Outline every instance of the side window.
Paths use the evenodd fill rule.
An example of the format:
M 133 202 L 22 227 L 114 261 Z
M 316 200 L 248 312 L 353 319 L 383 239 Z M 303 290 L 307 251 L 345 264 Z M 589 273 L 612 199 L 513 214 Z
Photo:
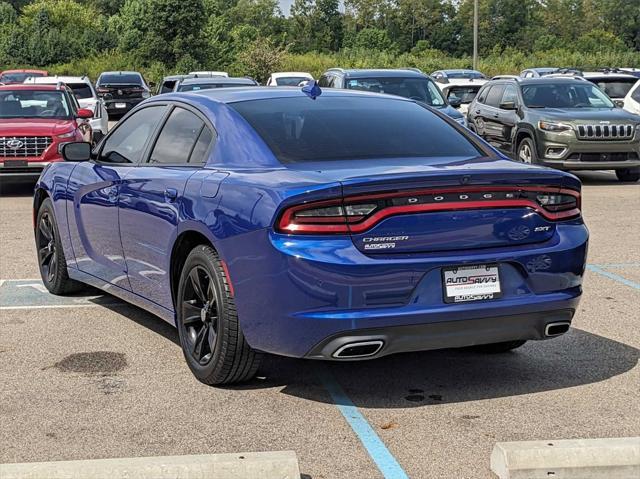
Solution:
M 202 129 L 194 147 L 191 153 L 189 161 L 190 164 L 205 164 L 207 159 L 205 155 L 208 151 L 211 144 L 215 139 L 215 133 L 209 128 L 205 125 Z
M 635 102 L 640 102 L 640 86 L 638 86 L 634 91 L 631 96 L 633 100 L 637 101 Z
M 484 104 L 488 93 L 492 86 L 488 86 L 481 89 L 477 97 L 477 102 L 480 103 Z
M 171 113 L 160 133 L 149 159 L 150 164 L 184 164 L 188 163 L 193 149 L 204 125 L 204 122 L 194 114 L 189 111 L 177 106 Z
M 100 156 L 100 161 L 111 163 L 135 163 L 140 162 L 147 142 L 163 115 L 166 106 L 153 106 L 139 110 L 120 124 L 112 134 L 106 138 Z
M 505 88 L 504 85 L 495 85 L 491 87 L 491 88 L 486 97 L 485 104 L 494 107 L 498 108 Z
M 70 101 L 72 111 L 76 114 L 77 112 L 80 108 L 79 104 L 75 96 L 72 92 L 68 91 L 67 92 L 67 96 L 69 103 Z
M 317 84 L 321 87 L 328 87 L 328 81 L 329 77 L 326 75 L 322 75 L 319 80 Z
M 516 87 L 513 85 L 508 85 L 505 89 L 501 100 L 500 103 L 503 103 L 512 102 L 517 105 L 518 103 L 518 99 Z
M 163 82 L 160 93 L 165 93 L 172 92 L 174 88 L 176 81 L 174 80 L 171 80 Z

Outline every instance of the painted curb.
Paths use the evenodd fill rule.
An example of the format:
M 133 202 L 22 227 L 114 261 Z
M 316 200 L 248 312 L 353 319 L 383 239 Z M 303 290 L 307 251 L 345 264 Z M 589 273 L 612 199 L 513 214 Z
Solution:
M 628 479 L 640 477 L 640 437 L 623 438 L 533 441 L 496 443 L 491 456 L 491 470 L 501 479 L 567 479 L 571 478 L 590 479 Z
M 0 464 L 0 478 L 6 479 L 162 479 L 300 479 L 299 465 L 295 452 L 291 451 L 198 455 L 121 458 L 89 460 L 10 464 Z

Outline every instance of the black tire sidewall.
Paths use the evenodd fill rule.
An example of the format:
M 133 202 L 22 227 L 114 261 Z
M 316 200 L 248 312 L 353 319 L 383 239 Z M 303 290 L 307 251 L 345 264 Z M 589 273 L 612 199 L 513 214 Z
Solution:
M 205 246 L 198 246 L 188 255 L 181 272 L 176 300 L 176 325 L 178 329 L 180 342 L 185 358 L 194 375 L 199 378 L 211 376 L 220 367 L 221 357 L 224 353 L 224 339 L 228 329 L 227 316 L 227 310 L 230 297 L 227 287 L 222 279 L 224 273 L 218 265 L 212 250 Z M 189 271 L 196 266 L 204 267 L 214 282 L 218 312 L 218 327 L 215 347 L 210 360 L 206 365 L 202 365 L 190 354 L 186 337 L 186 331 L 182 322 L 181 303 Z
M 637 182 L 640 178 L 640 168 L 628 168 L 626 169 L 616 170 L 615 172 L 617 177 L 619 181 L 628 182 Z
M 62 247 L 53 204 L 50 198 L 46 198 L 41 205 L 38 211 L 35 228 L 36 242 L 36 250 L 38 250 L 38 238 L 40 234 L 39 227 L 42 216 L 46 213 L 50 215 L 52 225 L 57 258 L 57 266 L 54 272 L 53 281 L 49 282 L 43 271 L 38 251 L 37 252 L 38 265 L 42 281 L 46 288 L 51 292 L 55 294 L 62 292 L 65 288 L 64 281 L 69 281 L 66 272 L 66 261 Z

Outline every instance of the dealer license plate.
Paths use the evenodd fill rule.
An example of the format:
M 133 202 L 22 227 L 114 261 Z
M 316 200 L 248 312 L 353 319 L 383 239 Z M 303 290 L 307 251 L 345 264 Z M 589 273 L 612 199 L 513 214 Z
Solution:
M 443 268 L 442 273 L 444 293 L 444 299 L 446 303 L 454 303 L 484 300 L 490 300 L 500 298 L 502 295 L 498 268 L 498 264 L 490 264 L 486 265 L 475 265 Z
M 28 164 L 27 160 L 4 160 L 3 165 L 4 163 L 4 166 L 9 168 L 14 167 L 24 167 L 28 166 Z
M 115 107 L 118 108 L 126 108 L 126 103 L 115 103 Z

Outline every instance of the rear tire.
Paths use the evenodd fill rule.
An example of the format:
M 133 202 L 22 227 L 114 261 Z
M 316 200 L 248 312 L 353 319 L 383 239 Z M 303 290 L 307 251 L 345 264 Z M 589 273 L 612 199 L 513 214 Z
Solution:
M 518 340 L 512 341 L 504 342 L 473 346 L 470 349 L 477 352 L 487 354 L 496 354 L 505 353 L 520 347 L 527 342 L 524 340 Z
M 44 285 L 50 293 L 57 295 L 63 295 L 78 291 L 84 288 L 83 284 L 69 278 L 66 264 L 66 260 L 62 246 L 55 216 L 52 202 L 50 198 L 46 198 L 40 206 L 36 219 L 35 238 L 38 257 L 38 263 L 41 276 Z
M 640 168 L 628 168 L 626 169 L 616 170 L 615 172 L 617 177 L 619 181 L 628 182 L 637 182 L 640 178 Z
M 526 164 L 535 164 L 538 162 L 537 153 L 534 141 L 528 137 L 524 137 L 518 144 L 516 152 L 516 160 Z
M 261 360 L 262 354 L 253 350 L 246 341 L 240 327 L 234 299 L 222 263 L 214 249 L 205 245 L 199 245 L 190 252 L 182 269 L 176 299 L 176 314 L 180 341 L 187 364 L 198 380 L 209 385 L 218 385 L 235 383 L 249 380 L 255 375 Z

